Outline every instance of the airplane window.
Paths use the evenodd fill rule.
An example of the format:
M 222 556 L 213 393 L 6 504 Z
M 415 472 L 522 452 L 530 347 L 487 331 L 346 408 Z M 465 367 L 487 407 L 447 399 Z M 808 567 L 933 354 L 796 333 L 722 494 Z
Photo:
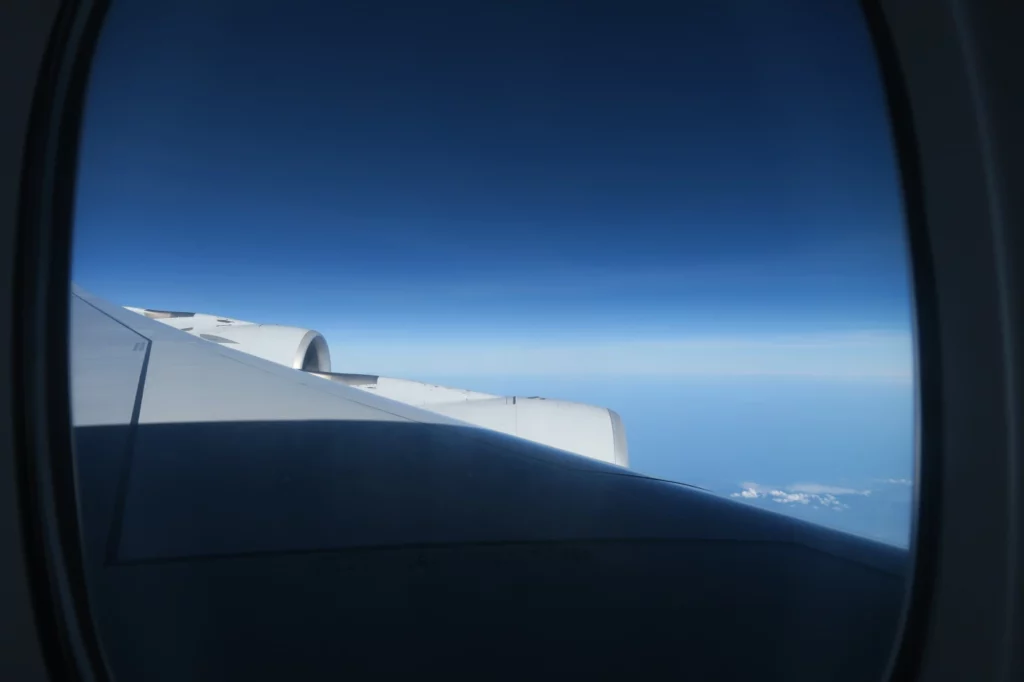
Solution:
M 83 131 L 75 226 L 73 376 L 79 461 L 97 464 L 83 480 L 84 516 L 104 561 L 124 566 L 340 549 L 666 538 L 758 542 L 759 561 L 773 561 L 777 536 L 818 549 L 852 543 L 901 589 L 913 512 L 915 365 L 910 282 L 898 173 L 880 75 L 866 26 L 855 2 L 713 0 L 691 3 L 253 2 L 190 0 L 172 3 L 118 2 L 111 8 L 93 66 Z M 817 558 L 773 575 L 786 585 L 862 584 Z M 405 565 L 374 564 L 380 572 L 421 571 L 426 583 L 445 572 L 422 557 Z M 822 603 L 837 613 L 871 591 L 836 587 Z M 645 585 L 648 574 L 624 560 L 607 581 Z M 375 587 L 351 597 L 363 605 L 400 599 Z M 810 633 L 820 612 L 789 617 L 793 633 Z M 899 606 L 875 629 L 879 642 L 892 642 Z M 883 665 L 888 644 L 881 645 L 862 665 Z M 371 581 L 368 567 L 331 568 Z M 863 612 L 842 627 L 866 629 Z

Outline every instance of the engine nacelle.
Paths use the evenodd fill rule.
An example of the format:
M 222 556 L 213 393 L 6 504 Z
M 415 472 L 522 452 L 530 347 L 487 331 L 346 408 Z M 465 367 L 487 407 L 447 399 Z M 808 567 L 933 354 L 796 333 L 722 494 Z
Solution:
M 197 327 L 189 332 L 205 339 L 224 344 L 251 355 L 300 370 L 314 372 L 331 372 L 330 352 L 325 338 L 317 331 L 303 328 L 275 325 L 252 325 L 235 325 L 204 328 Z
M 288 326 L 255 323 L 200 313 L 166 311 L 147 309 L 127 308 L 135 312 L 206 340 L 226 345 L 242 352 L 286 366 L 305 371 L 331 373 L 331 362 L 328 344 L 322 334 L 314 330 Z
M 428 405 L 427 409 L 480 427 L 514 436 L 624 467 L 629 467 L 627 440 L 622 420 L 615 411 L 602 407 L 566 401 L 532 397 L 527 398 L 511 396 L 480 400 L 468 400 L 460 402 Z
M 503 433 L 628 468 L 629 462 L 627 441 L 624 426 L 619 415 L 608 408 L 573 402 L 535 397 L 503 396 L 409 380 L 372 375 L 320 373 L 322 377 L 341 382 L 363 391 L 451 417 L 475 426 Z

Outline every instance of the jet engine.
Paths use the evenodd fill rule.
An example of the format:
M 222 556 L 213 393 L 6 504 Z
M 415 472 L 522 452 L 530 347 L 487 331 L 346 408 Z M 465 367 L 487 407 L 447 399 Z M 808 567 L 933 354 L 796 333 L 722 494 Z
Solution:
M 448 416 L 478 427 L 514 436 L 628 468 L 629 459 L 625 428 L 619 415 L 611 409 L 581 403 L 537 397 L 503 396 L 409 380 L 372 375 L 316 373 L 321 376 L 379 396 Z
M 135 312 L 211 342 L 223 344 L 245 353 L 303 371 L 328 373 L 332 370 L 329 348 L 323 335 L 314 330 L 296 327 L 256 323 L 200 313 L 154 310 L 149 309 L 127 308 Z

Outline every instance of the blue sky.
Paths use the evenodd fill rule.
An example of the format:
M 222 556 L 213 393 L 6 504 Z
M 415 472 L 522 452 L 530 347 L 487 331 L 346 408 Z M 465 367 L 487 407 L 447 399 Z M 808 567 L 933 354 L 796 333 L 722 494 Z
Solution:
M 779 480 L 757 482 L 768 491 L 807 482 L 793 463 L 821 479 L 853 476 L 807 464 L 836 459 L 856 430 L 880 433 L 856 456 L 863 481 L 906 479 L 910 468 L 913 363 L 909 288 L 899 189 L 882 93 L 866 31 L 855 3 L 814 1 L 656 3 L 294 2 L 284 15 L 279 3 L 186 0 L 178 3 L 118 2 L 111 10 L 90 82 L 79 179 L 74 272 L 77 283 L 118 304 L 199 311 L 316 328 L 328 336 L 336 368 L 463 383 L 481 390 L 514 383 L 530 394 L 556 394 L 615 407 L 626 416 L 634 460 L 656 475 L 681 474 L 671 442 L 709 464 L 718 462 L 721 491 L 743 491 L 774 460 Z M 845 423 L 819 426 L 812 444 L 790 439 L 765 460 L 763 439 L 749 442 L 750 463 L 724 457 L 713 437 L 681 433 L 677 422 L 697 405 L 725 430 L 741 416 L 747 425 L 812 421 L 831 401 L 857 413 Z M 793 407 L 773 414 L 736 408 L 745 394 Z M 628 376 L 649 388 L 639 394 L 622 388 Z

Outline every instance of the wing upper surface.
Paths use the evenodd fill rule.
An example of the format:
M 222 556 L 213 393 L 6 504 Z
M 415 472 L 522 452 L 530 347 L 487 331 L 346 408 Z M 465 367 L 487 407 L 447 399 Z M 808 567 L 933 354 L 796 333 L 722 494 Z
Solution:
M 73 285 L 71 312 L 71 393 L 75 426 L 174 424 L 310 421 L 346 421 L 426 424 L 482 431 L 466 421 L 369 393 L 341 382 L 331 381 L 217 344 L 212 343 L 110 303 Z M 634 475 L 590 458 L 546 447 L 543 458 L 546 463 L 583 470 Z M 506 449 L 517 451 L 515 436 L 500 440 Z
M 75 287 L 72 294 L 72 380 L 76 425 L 122 422 L 126 374 L 134 374 L 143 392 L 137 415 L 138 423 L 161 423 L 314 419 L 351 419 L 377 421 L 405 421 L 457 424 L 455 420 L 366 393 L 200 339 L 114 305 Z

